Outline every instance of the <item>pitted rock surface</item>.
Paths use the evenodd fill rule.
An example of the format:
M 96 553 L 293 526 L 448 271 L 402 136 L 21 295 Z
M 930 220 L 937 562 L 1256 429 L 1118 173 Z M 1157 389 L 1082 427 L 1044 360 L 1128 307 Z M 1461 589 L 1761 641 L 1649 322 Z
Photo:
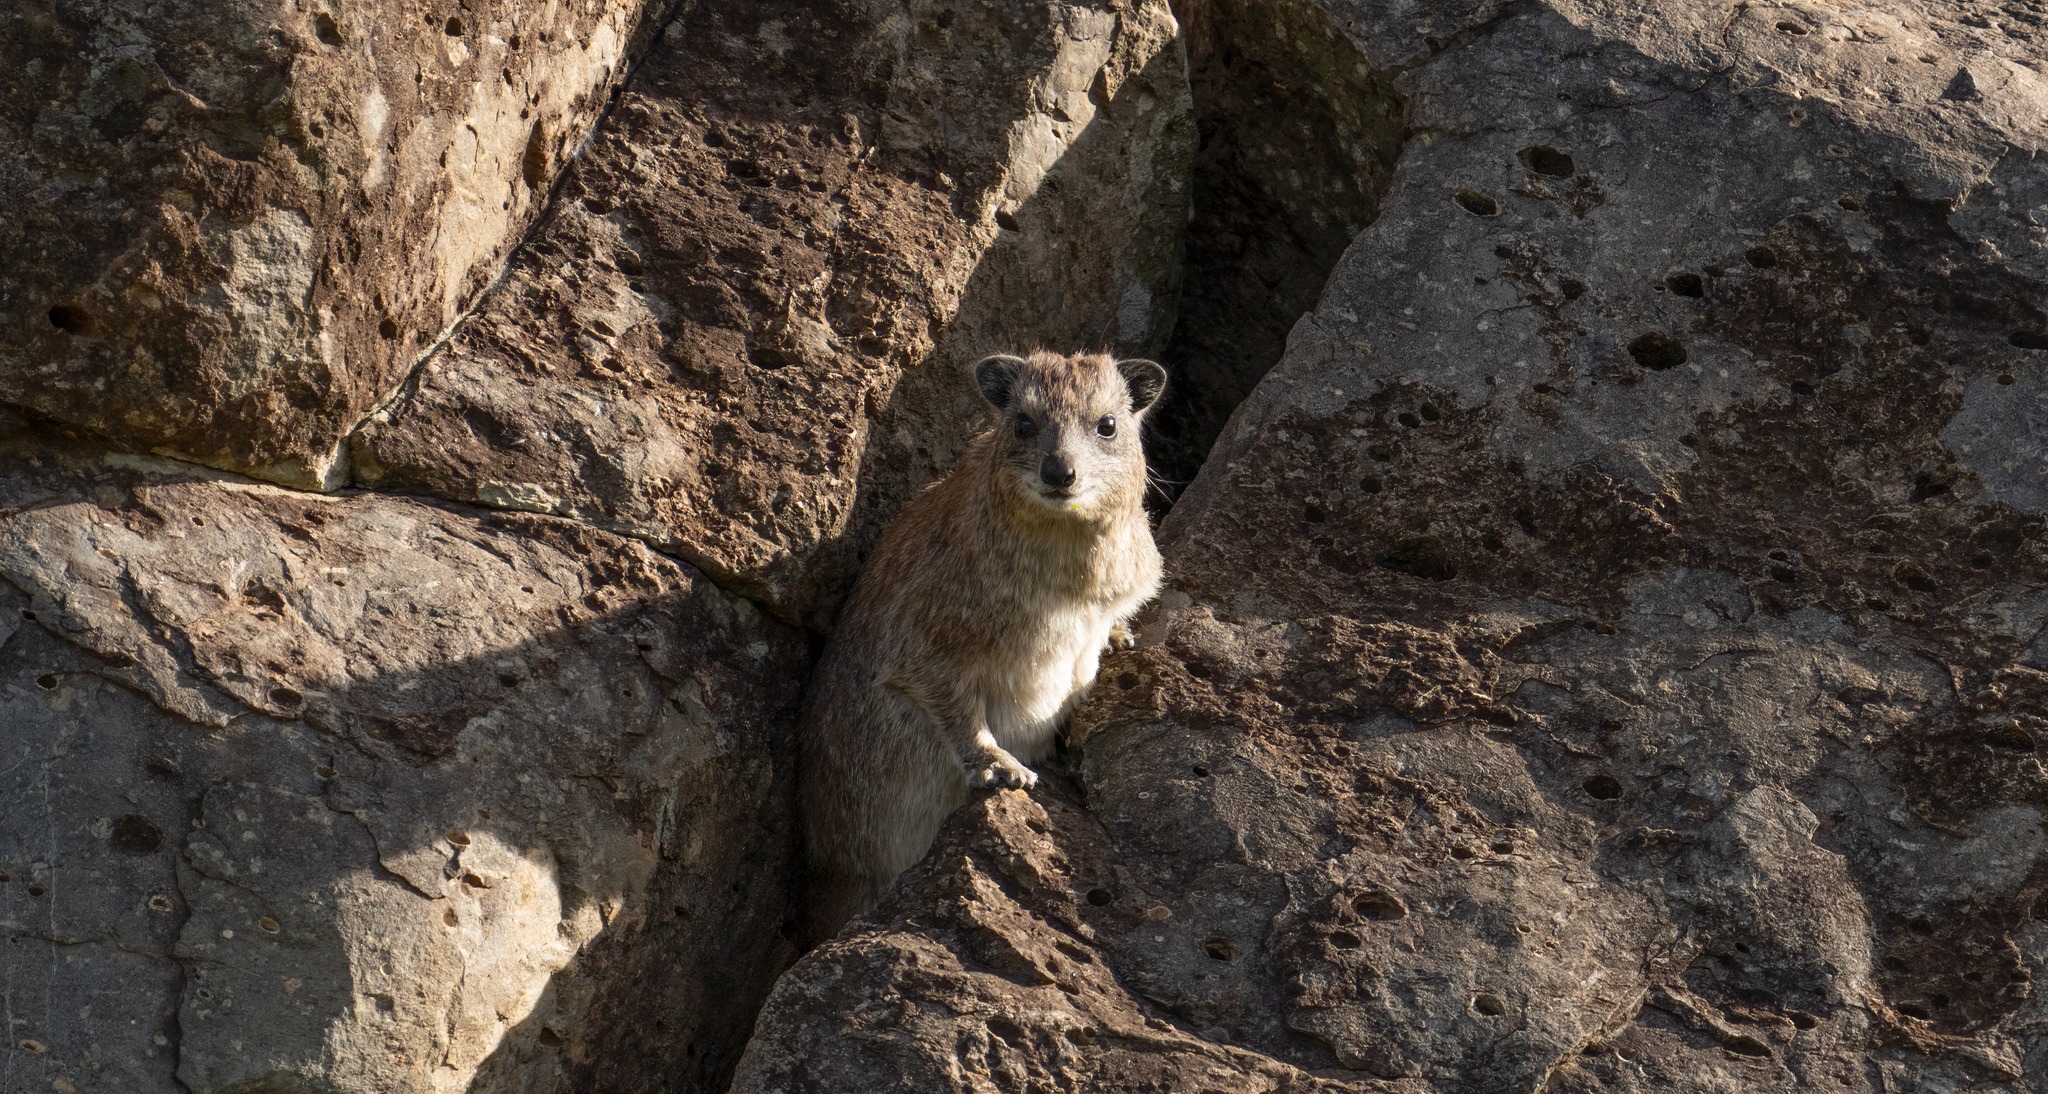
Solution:
M 377 1090 L 381 1091 L 629 1089 L 654 1080 L 711 1083 L 733 1062 L 694 1047 L 731 1044 L 787 954 L 777 930 L 786 897 L 789 696 L 751 681 L 801 675 L 807 658 L 801 637 L 640 544 L 549 517 L 455 512 L 400 499 L 302 494 L 29 435 L 16 423 L 0 461 L 0 723 L 8 726 L 0 768 L 0 915 L 12 939 L 0 971 L 14 1024 L 0 1074 L 4 1090 Z M 653 962 L 673 974 L 649 981 L 638 970 Z
M 787 618 L 822 623 L 878 525 L 947 467 L 975 430 L 981 410 L 965 368 L 978 354 L 1038 345 L 1155 349 L 1173 322 L 1191 136 L 1185 68 L 1165 0 L 1061 2 L 1014 7 L 783 0 L 779 3 L 693 6 L 669 27 L 532 243 L 517 255 L 506 283 L 426 366 L 405 396 L 366 425 L 354 443 L 360 484 L 570 516 L 642 538 L 693 562 Z
M 2044 770 L 2048 534 L 2037 499 L 2041 440 L 2028 399 L 2044 351 L 2039 229 L 2029 219 L 2040 146 L 2041 10 L 2015 3 L 1964 15 L 1931 6 L 1515 4 L 1436 12 L 1331 1 L 1322 10 L 1385 69 L 1409 109 L 1407 139 L 1377 221 L 1359 236 L 1162 529 L 1170 586 L 1135 652 L 1111 659 L 1074 729 L 1079 790 L 1104 836 L 1061 846 L 1074 894 L 1157 903 L 1145 927 L 1097 927 L 1091 951 L 1127 997 L 1192 1037 L 1334 1081 L 1436 1091 L 2031 1090 L 2048 1082 L 2041 1030 Z M 827 948 L 838 998 L 862 998 L 848 982 L 891 983 L 900 1008 L 960 1011 L 991 984 L 966 957 L 996 946 L 978 924 L 1002 899 L 966 893 L 977 864 L 939 857 L 868 927 Z M 962 964 L 903 987 L 889 946 L 866 967 L 851 955 L 916 927 Z M 770 1007 L 748 1056 L 764 1060 L 825 1033 Z M 1062 1027 L 1007 988 L 1018 1043 L 1038 1044 Z M 999 1071 L 958 1057 L 934 1090 L 1004 1089 Z M 1159 1070 L 1046 1089 L 1161 1089 Z M 815 954 L 789 973 L 777 996 L 815 989 L 825 967 Z M 948 847 L 984 838 L 997 822 L 964 813 Z M 792 1073 L 782 1091 L 855 1087 Z M 1040 927 L 998 929 L 1018 949 Z M 967 899 L 941 923 L 923 910 Z

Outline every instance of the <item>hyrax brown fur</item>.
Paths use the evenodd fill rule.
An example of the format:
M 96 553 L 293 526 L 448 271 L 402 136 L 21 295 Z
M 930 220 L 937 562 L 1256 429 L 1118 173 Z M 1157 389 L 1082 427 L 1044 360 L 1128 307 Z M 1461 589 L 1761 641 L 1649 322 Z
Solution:
M 802 726 L 801 795 L 813 887 L 808 911 L 812 933 L 824 936 L 871 903 L 930 847 L 943 820 L 978 787 L 1031 788 L 1038 776 L 1026 766 L 1050 755 L 1057 730 L 1091 687 L 1104 646 L 1160 587 L 1161 561 L 1142 502 L 1147 483 L 1140 424 L 1163 390 L 1166 372 L 1156 362 L 1034 352 L 1027 358 L 994 355 L 975 364 L 975 382 L 998 416 L 995 428 L 975 440 L 950 474 L 909 504 L 882 536 L 849 598 L 814 679 Z

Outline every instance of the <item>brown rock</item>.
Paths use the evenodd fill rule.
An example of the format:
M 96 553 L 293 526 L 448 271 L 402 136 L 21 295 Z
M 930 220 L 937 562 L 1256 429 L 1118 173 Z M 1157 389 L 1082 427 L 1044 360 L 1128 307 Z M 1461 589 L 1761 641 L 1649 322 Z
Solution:
M 392 3 L 327 7 L 205 3 L 68 5 L 29 0 L 0 13 L 0 203 L 9 209 L 0 240 L 0 400 L 98 431 L 130 447 L 150 448 L 304 487 L 344 483 L 337 444 L 492 280 L 568 155 L 585 137 L 624 63 L 644 4 L 570 7 L 504 0 L 427 9 Z
M 1161 341 L 1172 320 L 1190 134 L 1184 68 L 1166 3 L 1078 0 L 1012 7 L 781 0 L 766 4 L 692 6 L 669 28 L 503 286 L 354 442 L 359 483 L 574 517 L 646 540 L 689 560 L 787 618 L 825 619 L 858 551 L 904 499 L 943 472 L 973 431 L 978 406 L 964 368 L 981 353 L 1026 347 L 1147 349 Z

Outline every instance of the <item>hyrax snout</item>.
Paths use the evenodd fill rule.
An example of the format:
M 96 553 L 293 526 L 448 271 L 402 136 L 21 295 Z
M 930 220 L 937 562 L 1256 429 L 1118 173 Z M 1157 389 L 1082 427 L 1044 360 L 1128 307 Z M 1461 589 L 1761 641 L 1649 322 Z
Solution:
M 1036 352 L 1027 357 L 993 356 L 974 365 L 974 380 L 996 419 L 947 476 L 909 504 L 883 535 L 854 588 L 814 678 L 802 727 L 801 802 L 813 883 L 808 918 L 820 937 L 872 902 L 901 871 L 923 856 L 945 817 L 966 801 L 972 787 L 1030 788 L 1038 776 L 1026 765 L 1050 755 L 1056 732 L 1091 687 L 1105 643 L 1158 589 L 1162 566 L 1142 502 L 1147 483 L 1140 426 L 1164 388 L 1165 371 L 1155 362 Z

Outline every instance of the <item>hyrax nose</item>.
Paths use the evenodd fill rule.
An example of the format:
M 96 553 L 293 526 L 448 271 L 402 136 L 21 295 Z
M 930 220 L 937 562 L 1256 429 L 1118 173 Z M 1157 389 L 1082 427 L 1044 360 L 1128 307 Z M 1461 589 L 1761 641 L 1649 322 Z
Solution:
M 1077 478 L 1077 472 L 1072 464 L 1057 454 L 1046 455 L 1042 462 L 1040 470 L 1041 481 L 1049 487 L 1062 489 L 1072 486 Z

